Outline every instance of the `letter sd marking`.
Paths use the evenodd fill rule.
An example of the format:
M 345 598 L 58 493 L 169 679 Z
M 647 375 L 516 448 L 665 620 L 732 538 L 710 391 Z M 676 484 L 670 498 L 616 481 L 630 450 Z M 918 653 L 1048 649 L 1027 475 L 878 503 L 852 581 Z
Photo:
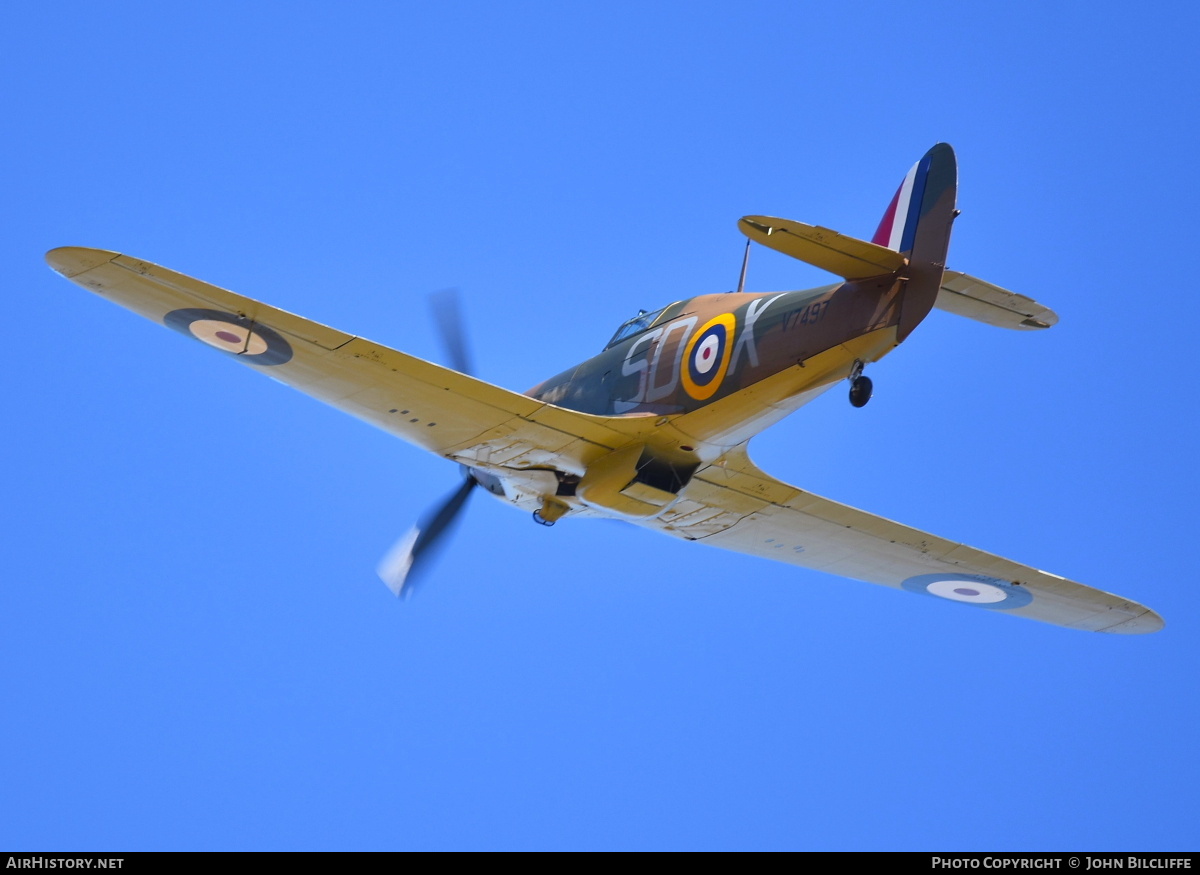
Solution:
M 716 317 L 702 326 L 686 345 L 680 375 L 684 388 L 688 395 L 697 400 L 706 400 L 715 394 L 722 382 L 729 365 L 732 347 L 731 341 L 736 329 L 736 319 L 731 312 Z
M 165 315 L 163 321 L 166 326 L 231 355 L 237 356 L 243 362 L 258 365 L 277 365 L 286 363 L 292 358 L 293 352 L 289 344 L 281 335 L 264 325 L 258 324 L 245 317 L 221 311 L 198 308 L 187 308 L 171 311 Z
M 1023 607 L 1033 601 L 1033 595 L 1026 588 L 1005 580 L 974 574 L 945 574 L 918 575 L 903 581 L 901 587 L 907 591 L 992 609 L 1007 610 Z
M 645 401 L 654 401 L 667 396 L 674 392 L 679 382 L 679 372 L 688 336 L 698 320 L 693 316 L 672 322 L 663 328 L 661 336 L 656 344 L 654 355 L 647 382 Z M 668 367 L 660 369 L 665 352 L 671 345 L 673 335 L 678 335 L 674 356 Z M 659 371 L 665 371 L 668 378 L 665 383 L 659 384 Z

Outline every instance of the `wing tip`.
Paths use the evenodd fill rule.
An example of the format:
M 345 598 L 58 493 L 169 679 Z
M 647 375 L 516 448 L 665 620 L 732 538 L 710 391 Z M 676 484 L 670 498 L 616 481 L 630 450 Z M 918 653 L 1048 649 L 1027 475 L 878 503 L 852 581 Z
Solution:
M 1165 627 L 1165 622 L 1161 616 L 1151 609 L 1144 608 L 1142 613 L 1098 631 L 1105 633 L 1129 635 L 1153 633 L 1159 631 Z
M 94 248 L 69 246 L 50 249 L 45 255 L 46 262 L 52 269 L 68 278 L 74 277 L 111 261 L 121 254 L 116 252 Z

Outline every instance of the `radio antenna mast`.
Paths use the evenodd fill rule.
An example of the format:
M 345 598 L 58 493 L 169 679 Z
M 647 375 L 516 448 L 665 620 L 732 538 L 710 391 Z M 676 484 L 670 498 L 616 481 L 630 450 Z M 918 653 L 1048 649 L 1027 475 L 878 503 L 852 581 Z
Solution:
M 737 293 L 744 292 L 748 266 L 748 262 L 750 253 L 750 245 L 751 241 L 748 238 L 746 245 L 739 281 L 737 289 Z

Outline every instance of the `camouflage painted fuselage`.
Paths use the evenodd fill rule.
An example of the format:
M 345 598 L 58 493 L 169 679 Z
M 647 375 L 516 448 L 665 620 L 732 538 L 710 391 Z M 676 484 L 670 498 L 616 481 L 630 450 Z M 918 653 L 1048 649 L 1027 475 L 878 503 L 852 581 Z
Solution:
M 782 222 L 778 234 L 767 216 L 739 225 L 753 239 L 848 277 L 869 276 L 811 290 L 776 293 L 703 295 L 672 304 L 643 325 L 627 323 L 604 352 L 528 391 L 532 397 L 579 412 L 607 416 L 654 416 L 659 429 L 647 449 L 669 456 L 688 455 L 703 463 L 761 431 L 864 364 L 877 360 L 906 338 L 931 310 L 940 291 L 955 208 L 957 173 L 952 149 L 939 143 L 909 172 L 884 216 L 873 243 L 856 242 L 850 249 L 863 258 L 830 260 L 828 254 L 848 251 L 834 242 L 837 232 Z M 627 336 L 626 328 L 641 329 Z
M 643 330 L 609 346 L 602 353 L 528 391 L 530 396 L 570 409 L 598 415 L 659 415 L 673 418 L 716 405 L 763 382 L 789 375 L 787 394 L 798 395 L 845 377 L 856 360 L 875 361 L 895 345 L 905 282 L 887 276 L 874 280 L 840 283 L 804 291 L 705 295 L 670 304 Z M 776 390 L 763 402 L 775 405 L 785 400 Z

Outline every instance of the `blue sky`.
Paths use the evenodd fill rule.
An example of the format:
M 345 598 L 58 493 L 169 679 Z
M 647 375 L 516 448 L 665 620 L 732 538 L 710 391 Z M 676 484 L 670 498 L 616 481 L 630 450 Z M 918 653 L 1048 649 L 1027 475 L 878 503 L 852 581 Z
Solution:
M 1010 4 L 982 10 L 949 3 L 730 4 L 208 4 L 7 4 L 0 13 L 4 235 L 10 317 L 2 382 L 8 414 L 0 686 L 6 700 L 0 761 L 0 846 L 13 849 L 1197 849 L 1197 427 L 1192 396 L 1196 168 L 1194 10 L 1182 4 Z M 949 263 L 1057 309 L 1061 324 L 1036 336 L 1006 332 L 937 312 L 893 355 L 871 369 L 877 396 L 858 411 L 836 389 L 753 442 L 760 466 L 806 489 L 1147 603 L 1167 619 L 1165 632 L 1133 638 L 1077 633 L 673 541 L 619 523 L 563 523 L 551 530 L 479 495 L 420 597 L 397 603 L 372 571 L 389 544 L 457 483 L 455 468 L 86 293 L 46 269 L 41 254 L 62 244 L 128 252 L 423 357 L 441 358 L 426 299 L 436 288 L 461 288 L 480 376 L 522 390 L 590 355 L 637 309 L 734 287 L 740 262 L 739 215 L 781 215 L 869 237 L 906 169 L 937 140 L 955 145 L 961 196 Z M 751 290 L 802 288 L 830 281 L 821 272 L 760 248 L 751 260 Z

